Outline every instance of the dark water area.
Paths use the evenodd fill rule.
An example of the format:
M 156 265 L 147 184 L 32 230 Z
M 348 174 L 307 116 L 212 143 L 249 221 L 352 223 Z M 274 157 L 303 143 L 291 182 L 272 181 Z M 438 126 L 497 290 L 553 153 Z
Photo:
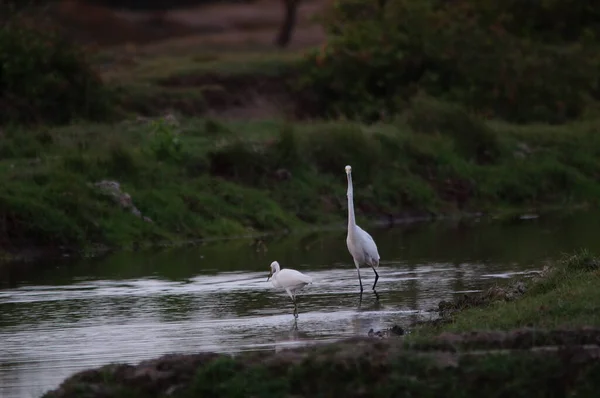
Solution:
M 100 258 L 69 260 L 49 260 L 40 264 L 17 266 L 0 271 L 0 398 L 38 397 L 75 372 L 113 362 L 137 362 L 167 353 L 209 351 L 229 353 L 257 350 L 278 350 L 299 345 L 325 342 L 399 325 L 405 327 L 414 321 L 435 316 L 427 310 L 458 293 L 477 291 L 508 278 L 530 274 L 561 254 L 584 247 L 594 251 L 599 249 L 600 212 L 581 211 L 503 222 L 478 220 L 417 223 L 389 229 L 364 228 L 375 238 L 381 257 L 378 302 L 370 289 L 374 275 L 370 269 L 361 269 L 365 291 L 361 301 L 356 273 L 345 243 L 345 230 L 267 238 L 262 246 L 249 239 L 215 242 L 200 246 L 159 251 L 123 252 Z M 314 283 L 302 290 L 298 298 L 299 318 L 295 324 L 292 303 L 284 291 L 275 289 L 267 279 L 270 263 L 274 260 L 312 276 Z

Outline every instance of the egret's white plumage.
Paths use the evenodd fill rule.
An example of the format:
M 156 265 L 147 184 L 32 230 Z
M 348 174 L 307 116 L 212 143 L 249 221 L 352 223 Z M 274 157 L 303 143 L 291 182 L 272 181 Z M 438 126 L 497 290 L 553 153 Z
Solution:
M 347 190 L 348 210 L 348 230 L 346 242 L 348 249 L 354 260 L 355 266 L 357 270 L 361 291 L 362 293 L 363 289 L 360 273 L 360 265 L 367 265 L 371 267 L 375 273 L 375 280 L 373 286 L 374 291 L 379 277 L 376 269 L 379 265 L 380 258 L 377 247 L 372 237 L 365 231 L 356 224 L 355 219 L 353 200 L 353 187 L 351 174 L 352 170 L 351 166 L 347 165 L 345 169 L 347 176 L 348 186 Z
M 271 272 L 267 280 L 271 279 L 272 283 L 275 288 L 281 288 L 285 290 L 292 300 L 294 304 L 294 315 L 297 316 L 296 293 L 307 285 L 312 283 L 312 279 L 311 277 L 293 269 L 281 269 L 279 264 L 277 261 L 273 261 L 270 266 Z

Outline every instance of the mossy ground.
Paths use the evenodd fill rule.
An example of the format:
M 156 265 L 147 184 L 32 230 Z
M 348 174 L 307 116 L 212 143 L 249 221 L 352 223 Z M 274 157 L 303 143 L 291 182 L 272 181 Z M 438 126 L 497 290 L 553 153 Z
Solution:
M 597 287 L 600 280 L 600 259 L 585 249 L 575 253 L 566 254 L 560 259 L 544 269 L 541 276 L 525 281 L 522 295 L 507 295 L 502 293 L 510 288 L 493 288 L 481 295 L 473 295 L 471 299 L 465 298 L 457 302 L 455 308 L 459 311 L 449 312 L 442 309 L 441 313 L 443 322 L 427 323 L 415 329 L 413 334 L 415 339 L 428 338 L 443 332 L 460 332 L 501 330 L 506 331 L 518 328 L 530 327 L 547 330 L 561 328 L 600 327 L 600 314 L 599 310 L 600 296 Z M 446 307 L 452 306 L 448 303 Z
M 79 373 L 68 380 L 59 388 L 45 394 L 44 398 L 93 397 L 194 397 L 201 396 L 234 397 L 258 396 L 265 397 L 327 397 L 341 395 L 352 397 L 436 396 L 457 397 L 493 396 L 542 397 L 551 395 L 564 396 L 592 397 L 599 384 L 600 367 L 593 353 L 577 347 L 571 346 L 558 354 L 523 350 L 511 354 L 495 353 L 471 355 L 467 352 L 460 353 L 424 352 L 402 349 L 398 342 L 379 342 L 356 339 L 320 347 L 288 351 L 280 354 L 262 355 L 246 354 L 236 358 L 213 354 L 175 355 L 144 362 L 135 367 L 128 365 L 112 365 Z

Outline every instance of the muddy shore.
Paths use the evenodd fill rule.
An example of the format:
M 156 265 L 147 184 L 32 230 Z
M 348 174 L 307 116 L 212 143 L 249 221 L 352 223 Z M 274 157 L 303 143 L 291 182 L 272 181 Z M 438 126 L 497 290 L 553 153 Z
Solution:
M 244 392 L 262 394 L 259 396 L 324 396 L 333 391 L 352 397 L 385 396 L 392 393 L 416 392 L 416 384 L 424 395 L 442 392 L 441 386 L 449 383 L 457 386 L 466 381 L 471 383 L 464 386 L 464 396 L 471 396 L 478 388 L 521 396 L 521 385 L 526 379 L 538 386 L 539 392 L 532 396 L 542 396 L 557 387 L 566 393 L 583 393 L 600 382 L 589 377 L 581 384 L 574 383 L 588 372 L 600 372 L 600 328 L 543 331 L 534 329 L 516 330 L 512 332 L 478 332 L 443 335 L 426 344 L 407 344 L 400 338 L 387 339 L 355 338 L 332 344 L 292 349 L 279 353 L 244 354 L 234 357 L 210 353 L 187 355 L 168 355 L 134 365 L 116 364 L 81 372 L 69 378 L 58 388 L 45 394 L 43 398 L 98 397 L 136 396 L 143 397 L 173 396 L 178 397 L 191 396 L 195 393 L 211 393 L 215 396 L 244 396 Z M 557 377 L 556 383 L 544 387 L 544 382 Z M 458 396 L 458 391 L 449 390 L 446 396 Z M 510 377 L 518 377 L 515 382 L 506 384 Z M 233 394 L 234 385 L 242 389 Z M 515 366 L 514 370 L 508 371 L 506 366 Z M 428 380 L 418 380 L 427 375 Z

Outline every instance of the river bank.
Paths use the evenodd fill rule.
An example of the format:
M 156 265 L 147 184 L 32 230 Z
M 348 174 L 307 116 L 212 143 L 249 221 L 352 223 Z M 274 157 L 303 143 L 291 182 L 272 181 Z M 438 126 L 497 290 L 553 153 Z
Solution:
M 73 377 L 59 389 L 45 394 L 44 398 L 63 398 L 85 395 L 89 397 L 111 397 L 122 396 L 155 397 L 161 396 L 188 397 L 206 394 L 227 397 L 254 395 L 259 396 L 328 396 L 341 393 L 350 397 L 388 397 L 401 392 L 422 396 L 427 395 L 455 397 L 474 397 L 483 394 L 506 394 L 531 397 L 544 397 L 559 390 L 582 397 L 592 397 L 598 386 L 598 349 L 569 344 L 575 334 L 566 332 L 562 342 L 570 345 L 557 351 L 555 346 L 533 345 L 518 349 L 508 355 L 505 346 L 497 346 L 487 351 L 466 350 L 462 352 L 405 350 L 399 342 L 379 341 L 361 338 L 309 349 L 290 350 L 278 355 L 244 355 L 236 359 L 215 354 L 173 355 L 135 365 L 109 365 L 100 369 L 83 372 Z M 584 331 L 594 342 L 598 335 L 598 329 Z M 480 337 L 472 334 L 471 339 Z M 526 338 L 527 332 L 521 335 Z
M 471 300 L 472 306 L 456 306 L 457 311 L 447 316 L 451 322 L 414 329 L 408 335 L 386 339 L 358 337 L 331 344 L 323 344 L 275 353 L 244 353 L 234 356 L 207 353 L 184 355 L 170 355 L 133 365 L 115 364 L 81 372 L 71 377 L 54 391 L 46 393 L 44 397 L 71 397 L 86 393 L 91 397 L 108 396 L 137 396 L 142 397 L 169 396 L 182 397 L 210 394 L 222 396 L 244 396 L 250 394 L 265 396 L 282 396 L 292 393 L 299 396 L 318 396 L 341 391 L 348 396 L 391 396 L 401 391 L 422 394 L 453 396 L 478 396 L 482 393 L 499 392 L 521 396 L 546 396 L 557 389 L 567 394 L 589 397 L 598 387 L 598 345 L 600 318 L 593 315 L 597 310 L 598 258 L 584 250 L 565 256 L 544 270 L 538 279 L 528 279 L 522 293 L 509 299 L 498 294 L 489 300 Z
M 503 286 L 493 286 L 481 293 L 461 296 L 453 302 L 440 302 L 437 311 L 439 318 L 432 322 L 424 322 L 414 328 L 414 335 L 418 338 L 438 335 L 443 332 L 458 333 L 479 330 L 500 330 L 504 331 L 518 328 L 531 327 L 544 329 L 600 326 L 600 318 L 597 313 L 598 293 L 596 288 L 600 274 L 600 259 L 588 251 L 583 249 L 576 252 L 565 254 L 560 258 L 546 265 L 540 273 L 529 278 L 518 280 Z
M 560 126 L 517 126 L 477 121 L 488 145 L 499 154 L 493 161 L 476 162 L 469 151 L 461 150 L 451 132 L 419 133 L 403 122 L 372 125 L 336 122 L 225 121 L 171 116 L 154 120 L 139 119 L 112 124 L 77 125 L 33 130 L 5 129 L 1 150 L 6 155 L 0 164 L 2 223 L 0 242 L 4 250 L 36 246 L 63 246 L 76 249 L 93 248 L 95 244 L 122 248 L 212 237 L 240 236 L 261 232 L 279 232 L 321 225 L 343 224 L 346 217 L 346 181 L 342 166 L 353 165 L 355 184 L 355 205 L 359 222 L 470 213 L 492 213 L 512 208 L 530 212 L 549 206 L 596 205 L 600 190 L 596 176 L 600 146 L 594 123 L 583 122 Z M 471 119 L 458 111 L 455 117 Z

